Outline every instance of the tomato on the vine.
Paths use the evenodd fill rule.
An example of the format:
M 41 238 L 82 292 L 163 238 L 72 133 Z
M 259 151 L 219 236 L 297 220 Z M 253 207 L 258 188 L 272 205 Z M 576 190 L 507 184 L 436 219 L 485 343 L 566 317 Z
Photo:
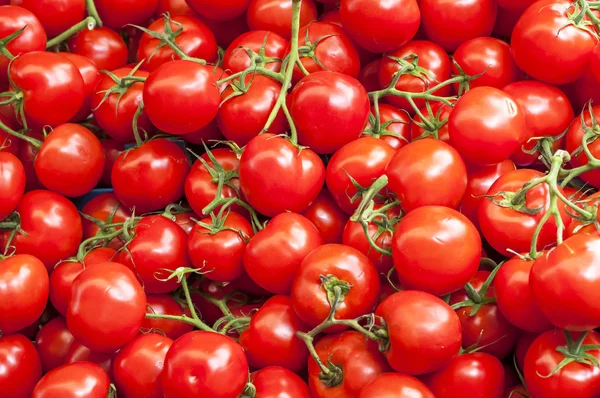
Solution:
M 13 4 L 18 5 L 32 12 L 39 20 L 48 36 L 52 38 L 60 34 L 81 21 L 85 18 L 85 2 L 81 0 L 12 0 Z
M 98 365 L 88 362 L 78 362 L 61 366 L 51 371 L 42 378 L 36 385 L 31 398 L 51 398 L 60 396 L 62 398 L 75 398 L 83 396 L 87 398 L 105 398 L 108 396 L 111 382 L 108 374 Z
M 106 70 L 113 71 L 126 65 L 128 54 L 127 46 L 123 39 L 118 33 L 111 29 L 106 27 L 97 27 L 92 30 L 85 29 L 74 36 L 68 42 L 69 49 L 75 54 L 84 56 L 91 60 L 99 70 Z
M 193 325 L 176 320 L 154 318 L 144 318 L 142 325 L 142 330 L 155 333 L 163 334 L 170 339 L 175 340 L 194 329 Z M 154 314 L 159 314 L 175 316 L 181 316 L 185 315 L 190 317 L 189 309 L 184 310 L 181 304 L 176 301 L 172 296 L 165 294 L 158 294 L 156 295 L 147 295 L 147 313 Z
M 324 243 L 341 243 L 345 225 L 348 217 L 346 213 L 338 206 L 331 194 L 327 188 L 324 188 L 315 200 L 302 214 L 312 222 L 320 233 Z
M 305 382 L 296 374 L 285 368 L 277 366 L 269 366 L 250 374 L 250 381 L 255 387 L 257 396 L 263 396 L 267 398 L 283 397 L 306 398 L 311 398 L 309 390 Z
M 570 162 L 572 166 L 579 167 L 588 164 L 588 159 L 584 151 L 579 151 L 579 148 L 582 148 L 585 135 L 591 130 L 596 120 L 600 119 L 600 106 L 594 106 L 583 110 L 582 114 L 575 118 L 570 126 L 566 136 L 566 150 L 570 153 L 577 153 L 572 157 Z M 600 187 L 600 171 L 596 169 L 582 174 L 581 179 L 596 188 Z M 600 156 L 600 140 L 592 139 L 587 142 L 590 153 L 596 157 Z
M 17 157 L 8 152 L 0 152 L 0 186 L 3 188 L 0 192 L 0 222 L 15 210 L 23 195 L 25 190 L 26 177 L 23 165 Z
M 37 334 L 35 339 L 36 347 L 40 357 L 44 374 L 67 363 L 67 356 L 72 345 L 75 339 L 67 327 L 66 320 L 60 316 L 53 319 L 42 327 Z
M 128 24 L 136 24 L 140 25 L 144 24 L 153 16 L 158 4 L 158 0 L 130 0 L 126 1 L 118 0 L 95 0 L 95 4 L 100 18 L 106 26 L 115 29 L 120 29 Z
M 24 336 L 19 334 L 0 336 L 0 390 L 4 396 L 12 398 L 21 398 L 30 397 L 42 374 L 42 368 L 39 356 L 33 343 Z M 37 398 L 34 391 L 33 396 Z
M 284 58 L 286 49 L 289 45 L 288 41 L 278 34 L 271 31 L 261 30 L 254 30 L 245 33 L 237 37 L 229 46 L 226 50 L 223 59 L 223 69 L 229 70 L 233 73 L 242 72 L 252 65 L 253 61 L 247 51 L 257 54 L 261 54 L 260 61 L 254 60 L 255 64 L 276 72 L 280 71 L 282 59 Z
M 250 0 L 247 10 L 247 23 L 251 30 L 267 30 L 278 34 L 287 40 L 291 38 L 291 27 L 290 22 L 292 19 L 292 0 Z M 318 17 L 316 6 L 313 0 L 303 0 L 300 5 L 299 22 L 301 28 Z

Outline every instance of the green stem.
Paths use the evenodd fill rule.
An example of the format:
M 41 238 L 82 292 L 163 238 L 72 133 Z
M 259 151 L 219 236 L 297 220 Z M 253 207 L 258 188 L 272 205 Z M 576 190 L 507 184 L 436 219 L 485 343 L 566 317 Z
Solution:
M 76 34 L 85 29 L 93 30 L 96 26 L 96 19 L 90 16 L 60 34 L 47 42 L 46 49 L 49 49 L 67 40 Z
M 182 290 L 183 290 L 187 305 L 191 315 L 195 322 L 203 326 L 198 326 L 198 328 L 203 330 L 210 331 L 214 331 L 202 322 L 197 314 L 195 307 L 192 300 L 187 282 L 185 275 L 181 280 Z
M 151 319 L 158 319 L 173 320 L 182 322 L 190 324 L 201 330 L 213 332 L 215 331 L 213 330 L 203 323 L 196 320 L 188 317 L 184 315 L 180 316 L 169 315 L 163 314 L 159 314 L 147 313 L 144 317 Z
M 23 140 L 27 142 L 37 149 L 38 149 L 42 146 L 43 142 L 32 137 L 30 137 L 24 134 L 17 132 L 13 130 L 1 121 L 0 122 L 0 129 L 13 136 Z
M 102 21 L 100 18 L 95 5 L 94 0 L 85 0 L 86 8 L 88 16 L 92 17 L 95 21 L 97 27 L 102 27 L 103 25 Z

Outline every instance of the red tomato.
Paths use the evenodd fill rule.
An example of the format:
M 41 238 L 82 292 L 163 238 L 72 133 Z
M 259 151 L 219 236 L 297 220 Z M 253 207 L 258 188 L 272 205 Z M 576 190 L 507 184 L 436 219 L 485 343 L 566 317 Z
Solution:
M 389 190 L 396 194 L 402 202 L 401 206 L 404 211 L 409 212 L 421 206 L 435 205 L 446 206 L 454 208 L 458 207 L 466 189 L 467 179 L 467 172 L 466 167 L 457 151 L 449 145 L 441 141 L 430 139 L 414 141 L 397 151 L 386 167 L 385 173 L 389 179 Z
M 355 42 L 366 50 L 376 53 L 393 51 L 411 40 L 417 32 L 421 19 L 418 2 L 414 0 L 394 0 L 388 3 L 370 0 L 343 0 L 340 5 L 340 12 L 341 22 L 344 28 Z
M 504 387 L 504 369 L 501 362 L 495 357 L 485 353 L 477 352 L 456 356 L 448 366 L 441 369 L 434 373 L 425 376 L 423 380 L 435 395 L 435 397 L 441 398 L 462 396 L 467 390 L 469 397 L 475 398 L 502 398 Z
M 372 311 L 376 304 L 379 296 L 380 283 L 376 268 L 366 256 L 354 248 L 338 244 L 328 244 L 319 247 L 306 256 L 297 272 L 292 286 L 291 295 L 294 308 L 299 317 L 311 327 L 315 327 L 327 318 L 331 307 L 329 302 L 327 287 L 333 294 L 333 288 L 341 281 L 345 282 L 352 287 L 344 294 L 343 299 L 339 304 L 336 314 L 336 319 L 352 319 Z M 342 326 L 336 326 L 326 329 L 327 333 L 340 332 L 346 328 Z M 322 281 L 321 276 L 332 277 L 327 281 Z
M 536 2 L 536 0 L 497 0 L 498 6 L 503 9 L 514 12 L 514 13 L 521 12 L 528 8 L 532 3 Z
M 459 318 L 449 305 L 439 298 L 427 293 L 419 291 L 402 291 L 391 295 L 387 298 L 377 307 L 376 314 L 384 319 L 387 326 L 390 348 L 384 353 L 391 367 L 397 372 L 413 375 L 419 375 L 435 371 L 449 365 L 452 359 L 457 356 L 461 347 L 461 326 Z
M 416 378 L 407 375 L 396 373 L 384 373 L 375 378 L 360 391 L 358 398 L 382 398 L 403 397 L 426 398 L 436 398 L 429 388 Z
M 70 348 L 66 358 L 66 363 L 87 362 L 93 363 L 99 366 L 112 378 L 112 370 L 114 357 L 114 353 L 108 353 L 94 352 L 76 340 Z
M 307 385 L 299 376 L 285 368 L 277 366 L 270 366 L 250 374 L 250 379 L 256 390 L 257 396 L 267 398 L 289 397 L 300 398 L 311 398 Z
M 42 374 L 42 368 L 39 356 L 34 345 L 25 336 L 18 334 L 0 337 L 0 391 L 2 391 L 3 397 L 12 398 L 23 398 L 30 397 L 35 386 Z
M 379 104 L 379 113 L 380 117 L 379 130 L 377 131 L 375 127 L 371 125 L 371 120 L 367 124 L 367 128 L 362 135 L 370 135 L 387 143 L 396 150 L 406 145 L 411 139 L 410 133 L 411 129 L 411 121 L 410 116 L 406 112 L 387 104 Z M 371 110 L 372 115 L 376 114 L 374 106 Z
M 131 212 L 121 204 L 113 193 L 103 193 L 93 198 L 82 208 L 81 213 L 107 224 L 118 223 L 123 223 L 131 217 Z M 83 234 L 83 240 L 93 237 L 100 231 L 100 227 L 93 222 L 85 218 L 82 218 Z M 110 242 L 109 246 L 118 249 L 122 247 L 123 243 L 119 238 L 115 238 Z M 121 229 L 118 226 L 115 230 Z
M 29 144 L 7 133 L 2 129 L 0 129 L 0 152 L 8 152 L 18 156 L 20 148 Z M 1 122 L 8 127 L 16 131 L 21 128 L 20 124 L 17 121 L 13 109 L 9 106 L 0 106 L 0 122 Z
M 381 63 L 381 59 L 379 58 L 370 62 L 362 68 L 359 74 L 358 79 L 365 88 L 367 92 L 376 91 L 382 88 L 379 83 L 379 70 Z
M 112 71 L 124 67 L 127 62 L 127 46 L 120 35 L 113 30 L 105 27 L 97 28 L 90 30 L 85 29 L 67 41 L 69 48 L 73 53 L 84 56 L 91 60 L 99 70 L 107 70 Z
M 292 0 L 251 0 L 247 9 L 247 23 L 251 30 L 266 30 L 271 31 L 280 35 L 288 41 L 291 36 L 292 4 Z M 304 26 L 318 17 L 316 6 L 312 0 L 302 0 L 299 18 L 300 27 Z
M 289 294 L 294 278 L 297 273 L 301 263 L 309 253 L 322 245 L 323 241 L 316 227 L 305 217 L 299 214 L 286 212 L 276 216 L 270 220 L 265 229 L 259 232 L 251 239 L 246 248 L 244 256 L 244 264 L 246 272 L 259 286 L 275 294 Z
M 571 23 L 571 13 L 576 12 L 569 0 L 542 0 L 534 3 L 524 12 L 514 28 L 511 38 L 511 46 L 513 55 L 517 64 L 523 71 L 534 79 L 551 84 L 566 84 L 574 81 L 583 75 L 587 68 L 590 56 L 597 42 L 594 32 L 583 29 Z M 585 15 L 581 24 L 590 24 L 589 18 Z
M 158 6 L 155 12 L 155 18 L 157 19 L 162 18 L 164 13 L 169 12 L 171 16 L 176 15 L 181 15 L 196 16 L 197 14 L 191 9 L 186 0 L 158 0 Z
M 78 69 L 84 81 L 85 97 L 84 102 L 78 113 L 71 120 L 75 122 L 85 120 L 91 113 L 91 104 L 95 88 L 101 77 L 97 67 L 95 65 L 90 59 L 84 56 L 67 52 L 61 52 L 60 55 L 69 59 Z
M 193 326 L 187 323 L 175 320 L 158 319 L 144 318 L 141 329 L 156 333 L 163 334 L 169 338 L 174 340 L 193 330 Z M 190 317 L 189 310 L 184 311 L 181 304 L 169 295 L 163 294 L 159 295 L 147 295 L 147 313 L 181 316 L 185 314 Z
M 319 232 L 322 238 L 324 243 L 341 243 L 346 221 L 348 217 L 346 213 L 341 210 L 338 206 L 327 188 L 323 188 L 320 194 L 302 215 L 311 221 L 315 226 Z
M 67 325 L 77 340 L 93 351 L 110 353 L 115 351 L 132 340 L 139 331 L 146 312 L 146 297 L 142 288 L 133 272 L 123 265 L 116 263 L 103 263 L 86 269 L 73 281 L 72 294 L 67 315 Z M 97 306 L 99 302 L 103 302 L 101 306 Z
M 67 327 L 66 320 L 60 316 L 45 324 L 39 331 L 35 339 L 36 347 L 40 357 L 44 374 L 67 363 L 66 359 L 70 349 L 75 340 L 72 334 Z
M 208 1 L 192 0 L 186 0 L 189 7 L 203 17 L 218 21 L 228 21 L 236 18 L 244 14 L 244 13 L 248 7 L 250 0 L 232 0 L 222 1 L 212 0 Z
M 519 336 L 515 349 L 515 355 L 518 367 L 522 373 L 524 367 L 526 354 L 529 348 L 533 342 L 540 334 L 536 334 L 524 332 Z
M 508 159 L 521 145 L 527 134 L 525 115 L 518 103 L 508 94 L 498 89 L 491 87 L 476 87 L 462 96 L 456 104 L 448 119 L 450 142 L 458 151 L 467 163 L 480 166 L 496 164 Z
M 37 154 L 37 148 L 25 141 L 19 140 L 20 142 L 18 146 L 18 156 L 22 163 L 26 174 L 26 186 L 25 191 L 27 192 L 43 188 L 36 175 L 34 166 L 35 158 Z M 45 138 L 41 132 L 29 132 L 27 135 L 41 141 Z M 15 144 L 11 144 L 11 146 Z
M 141 146 L 125 152 L 119 156 L 112 169 L 112 183 L 115 195 L 121 203 L 129 208 L 135 207 L 137 213 L 143 213 L 160 209 L 179 200 L 184 194 L 185 179 L 190 169 L 190 165 L 183 149 L 173 142 L 166 139 L 155 139 L 145 143 Z
M 299 212 L 305 211 L 316 198 L 321 190 L 325 179 L 325 170 L 322 160 L 310 149 L 299 149 L 286 139 L 268 133 L 264 133 L 254 138 L 246 145 L 240 161 L 239 172 L 241 190 L 250 205 L 260 213 L 271 217 L 286 211 Z M 264 172 L 269 169 L 269 173 Z
M 123 144 L 116 140 L 111 139 L 107 139 L 101 141 L 105 155 L 105 164 L 103 173 L 101 181 L 105 186 L 111 186 L 111 179 L 112 169 L 116 160 L 125 149 Z
M 229 70 L 233 73 L 244 71 L 252 65 L 252 61 L 246 49 L 251 51 L 256 54 L 264 52 L 259 61 L 255 60 L 256 65 L 277 72 L 281 69 L 281 61 L 286 54 L 286 49 L 289 45 L 288 41 L 276 33 L 270 31 L 260 30 L 255 30 L 244 33 L 235 39 L 228 47 L 223 58 L 223 69 Z
M 575 118 L 570 126 L 566 136 L 566 150 L 570 153 L 572 153 L 582 146 L 585 133 L 585 131 L 593 126 L 592 117 L 597 121 L 600 116 L 600 106 L 596 106 L 592 108 L 591 112 L 587 109 L 583 110 L 582 114 Z M 582 174 L 580 178 L 594 187 L 600 187 L 600 171 L 596 169 Z M 573 157 L 570 162 L 573 167 L 577 167 L 585 165 L 589 162 L 586 153 L 582 152 Z M 587 145 L 592 155 L 596 157 L 600 156 L 600 140 L 594 140 Z M 583 116 L 583 122 L 581 117 Z
M 380 374 L 391 370 L 383 355 L 379 350 L 377 342 L 369 339 L 357 331 L 347 331 L 342 333 L 326 335 L 315 344 L 315 349 L 320 360 L 324 363 L 330 362 L 337 367 L 342 370 L 342 377 L 338 384 L 327 386 L 320 377 L 321 369 L 313 359 L 309 357 L 308 368 L 309 375 L 308 379 L 309 385 L 313 398 L 347 398 L 356 397 L 363 387 Z
M 238 397 L 244 389 L 248 378 L 248 364 L 243 349 L 232 339 L 217 333 L 201 331 L 195 331 L 186 334 L 175 341 L 167 353 L 164 363 L 164 368 L 161 378 L 162 390 L 165 398 L 171 398 L 193 396 L 202 396 L 220 398 Z
M 95 0 L 95 4 L 99 15 L 105 25 L 114 29 L 120 29 L 127 24 L 134 24 L 146 26 L 146 22 L 153 16 L 158 4 L 158 0 L 130 0 L 126 1 L 118 0 Z
M 85 0 L 13 0 L 12 3 L 19 3 L 18 5 L 32 12 L 39 20 L 48 36 L 53 37 L 57 36 L 81 21 L 86 17 Z
M 25 190 L 25 183 L 26 179 L 25 170 L 20 160 L 15 156 L 8 152 L 0 152 L 0 186 L 2 186 L 2 190 L 0 190 L 0 220 L 4 219 L 15 210 L 23 195 Z
M 346 144 L 358 138 L 364 129 L 368 118 L 370 108 L 368 94 L 359 81 L 352 77 L 335 72 L 321 71 L 308 75 L 295 85 L 288 99 L 288 106 L 298 132 L 298 143 L 309 147 L 319 154 L 331 154 Z
M 436 138 L 447 143 L 450 141 L 447 121 L 452 110 L 452 107 L 440 102 L 435 102 L 429 106 L 431 106 L 432 115 L 430 116 L 426 106 L 419 111 L 427 118 L 425 119 L 435 122 L 444 123 L 441 127 L 433 130 L 426 126 L 418 125 L 423 123 L 421 118 L 417 113 L 412 120 L 411 133 L 410 140 L 416 140 L 420 138 Z
M 162 373 L 166 355 L 173 342 L 170 338 L 155 334 L 147 334 L 138 336 L 119 351 L 115 358 L 113 368 L 114 377 L 116 386 L 119 392 L 129 398 L 163 398 L 160 382 L 160 378 Z
M 249 31 L 246 14 L 245 13 L 236 18 L 226 21 L 218 21 L 202 17 L 201 19 L 209 28 L 215 36 L 217 42 L 221 48 L 226 48 L 236 39 L 241 35 Z
M 52 398 L 56 397 L 67 398 L 77 398 L 83 396 L 87 398 L 106 398 L 109 392 L 111 383 L 108 374 L 99 366 L 95 364 L 87 362 L 80 362 L 64 365 L 51 371 L 42 378 L 36 385 L 31 398 Z

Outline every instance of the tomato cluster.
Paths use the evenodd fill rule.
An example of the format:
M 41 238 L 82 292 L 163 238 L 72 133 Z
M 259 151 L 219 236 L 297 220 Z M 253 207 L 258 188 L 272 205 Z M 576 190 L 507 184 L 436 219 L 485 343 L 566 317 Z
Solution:
M 457 398 L 592 398 L 600 396 L 600 222 L 598 214 L 600 175 L 600 65 L 600 2 L 579 0 L 159 0 L 0 0 L 0 398 L 256 398 Z

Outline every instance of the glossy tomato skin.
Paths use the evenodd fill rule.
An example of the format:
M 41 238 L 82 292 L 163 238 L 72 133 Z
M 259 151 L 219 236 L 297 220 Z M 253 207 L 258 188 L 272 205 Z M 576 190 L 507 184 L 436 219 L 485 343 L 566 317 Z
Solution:
M 44 376 L 35 387 L 32 398 L 52 398 L 56 397 L 67 398 L 76 398 L 83 395 L 87 398 L 104 398 L 108 395 L 110 387 L 110 380 L 108 374 L 98 365 L 88 362 L 79 362 L 77 363 L 67 364 L 53 370 Z
M 574 12 L 570 2 L 566 0 L 542 0 L 534 3 L 524 12 L 514 28 L 511 38 L 511 47 L 516 63 L 523 71 L 536 80 L 551 84 L 564 84 L 573 82 L 583 75 L 588 65 L 590 56 L 597 42 L 593 33 L 577 27 L 571 23 L 568 14 Z M 588 21 L 586 16 L 582 23 Z
M 296 213 L 287 212 L 278 215 L 269 221 L 266 228 L 256 234 L 247 245 L 244 255 L 244 267 L 249 276 L 261 287 L 275 294 L 289 294 L 295 277 L 302 262 L 308 254 L 322 245 L 323 241 L 316 227 L 305 217 Z
M 165 139 L 157 139 L 146 142 L 141 146 L 123 153 L 116 161 L 112 171 L 112 183 L 116 197 L 126 206 L 130 209 L 134 207 L 138 214 L 160 209 L 179 200 L 184 194 L 185 179 L 190 169 L 190 166 L 184 151 L 177 144 Z
M 365 88 L 367 92 L 376 91 L 382 88 L 379 83 L 379 70 L 381 62 L 381 59 L 377 58 L 361 68 L 358 78 L 361 83 Z M 320 20 L 324 20 L 323 18 Z
M 543 254 L 536 260 L 532 268 L 530 278 L 530 285 L 534 296 L 541 309 L 553 325 L 571 331 L 586 331 L 596 328 L 600 325 L 600 315 L 596 305 L 598 298 L 595 291 L 592 287 L 598 283 L 596 270 L 600 268 L 600 237 L 584 234 L 577 234 L 565 240 L 561 245 Z
M 247 23 L 251 30 L 268 30 L 278 34 L 288 41 L 291 37 L 291 26 L 290 22 L 292 18 L 292 0 L 251 0 L 247 10 Z M 318 17 L 316 6 L 313 0 L 306 0 L 301 3 L 300 16 L 300 27 L 304 26 Z
M 127 63 L 127 47 L 121 36 L 112 29 L 105 27 L 96 28 L 92 30 L 86 29 L 80 32 L 68 41 L 69 48 L 72 52 L 89 58 L 99 70 L 107 70 L 112 71 L 124 67 Z
M 90 216 L 107 224 L 116 223 L 123 223 L 131 217 L 131 212 L 121 204 L 112 191 L 98 195 L 87 202 L 81 210 L 81 213 Z M 83 240 L 93 237 L 100 231 L 100 227 L 92 221 L 82 218 L 83 234 Z M 120 238 L 115 238 L 109 243 L 109 247 L 119 249 L 123 244 Z M 118 226 L 116 230 L 121 229 Z
M 534 340 L 526 354 L 524 369 L 524 379 L 531 397 L 566 397 L 571 396 L 575 397 L 590 398 L 597 396 L 600 389 L 600 369 L 594 366 L 574 362 L 569 364 L 550 377 L 548 376 L 565 357 L 555 349 L 560 346 L 566 346 L 566 340 L 564 334 L 558 330 L 551 330 L 542 334 Z M 590 331 L 582 342 L 586 345 L 600 343 L 600 337 L 596 331 Z M 597 349 L 586 352 L 596 358 L 600 359 L 600 353 Z M 578 335 L 573 336 L 576 340 Z
M 114 360 L 113 370 L 116 386 L 119 392 L 129 398 L 162 398 L 162 392 L 160 382 L 160 377 L 163 370 L 164 362 L 167 353 L 173 342 L 170 338 L 156 334 L 143 334 L 138 336 L 119 351 Z
M 386 323 L 390 342 L 389 349 L 384 353 L 391 367 L 397 372 L 413 375 L 419 375 L 435 371 L 449 364 L 454 357 L 458 354 L 461 347 L 461 326 L 459 318 L 449 305 L 439 298 L 425 292 L 408 290 L 392 294 L 377 307 L 376 315 L 382 316 Z
M 397 150 L 406 145 L 411 139 L 411 120 L 408 113 L 388 104 L 379 104 L 380 126 L 381 131 L 378 133 L 372 131 L 371 135 L 387 143 L 396 150 Z M 367 128 L 363 135 L 368 135 L 367 132 L 371 125 L 370 120 L 367 124 Z M 374 116 L 376 113 L 375 108 L 371 106 L 371 112 Z M 382 128 L 386 123 L 388 127 Z
M 462 156 L 466 163 L 477 166 L 497 164 L 508 158 L 519 148 L 526 136 L 526 125 L 524 112 L 515 100 L 508 94 L 498 89 L 491 87 L 475 87 L 459 99 L 448 119 L 450 142 Z
M 25 194 L 16 209 L 20 215 L 21 228 L 27 235 L 17 233 L 11 242 L 11 246 L 15 247 L 15 254 L 32 254 L 41 260 L 49 271 L 60 261 L 76 254 L 77 250 L 82 238 L 82 226 L 80 216 L 75 206 L 61 195 L 48 191 L 36 190 Z M 4 232 L 4 239 L 8 238 L 7 232 Z
M 111 353 L 94 352 L 76 340 L 75 341 L 70 348 L 66 358 L 66 363 L 90 362 L 99 366 L 112 378 L 112 372 L 113 362 L 115 354 Z
M 467 172 L 466 167 L 458 152 L 451 146 L 439 140 L 424 139 L 412 142 L 397 151 L 386 167 L 385 173 L 389 180 L 388 189 L 397 195 L 402 202 L 401 206 L 404 211 L 409 212 L 422 206 L 435 205 L 457 208 L 465 192 L 467 181 Z
M 315 327 L 325 320 L 331 308 L 325 288 L 320 276 L 332 276 L 351 285 L 350 289 L 338 307 L 336 314 L 336 319 L 351 319 L 372 311 L 376 304 L 379 296 L 380 283 L 376 268 L 366 256 L 354 248 L 338 244 L 327 244 L 313 250 L 302 262 L 294 279 L 291 292 L 291 297 L 295 311 L 302 320 L 311 327 Z M 335 326 L 324 330 L 329 333 L 343 331 L 345 327 Z
M 244 349 L 250 366 L 255 369 L 260 369 L 270 366 L 281 366 L 297 373 L 305 368 L 309 353 L 305 343 L 296 336 L 297 331 L 307 332 L 309 328 L 298 316 L 293 310 L 291 297 L 279 295 L 272 297 L 253 315 L 249 325 L 240 335 L 240 344 Z
M 4 397 L 9 398 L 29 398 L 35 386 L 42 374 L 42 368 L 39 356 L 34 345 L 24 336 L 20 334 L 14 334 L 0 337 L 0 389 Z
M 263 49 L 265 58 L 271 58 L 272 60 L 263 64 L 266 69 L 278 72 L 281 67 L 281 60 L 285 57 L 286 49 L 289 45 L 288 41 L 278 34 L 271 31 L 263 30 L 254 30 L 245 33 L 236 38 L 229 46 L 226 50 L 223 59 L 223 65 L 224 69 L 229 70 L 233 73 L 241 72 L 251 66 L 251 60 L 248 54 L 243 48 L 247 48 L 255 53 L 259 53 Z
M 108 353 L 113 352 L 133 339 L 139 331 L 146 312 L 146 296 L 134 273 L 125 266 L 117 263 L 103 263 L 87 268 L 73 281 L 72 294 L 67 315 L 67 325 L 77 340 L 93 351 Z M 102 307 L 96 304 L 102 299 Z
M 315 200 L 302 214 L 312 222 L 318 230 L 322 238 L 324 243 L 341 243 L 345 225 L 348 216 L 338 205 L 327 188 L 324 188 Z
M 354 41 L 363 48 L 371 52 L 377 53 L 393 51 L 412 39 L 417 32 L 421 19 L 421 14 L 417 1 L 411 0 L 398 0 L 385 4 L 376 1 L 366 0 L 346 0 L 340 3 L 340 16 L 342 25 Z
M 314 398 L 349 398 L 356 397 L 363 387 L 380 374 L 391 370 L 385 358 L 378 348 L 377 342 L 366 338 L 361 333 L 354 331 L 347 331 L 337 334 L 329 334 L 319 340 L 315 345 L 315 349 L 319 358 L 324 363 L 330 362 L 343 370 L 343 379 L 338 385 L 327 387 L 319 377 L 321 370 L 315 361 L 310 357 L 308 365 L 309 381 L 309 387 Z
M 146 22 L 153 16 L 158 4 L 158 0 L 131 0 L 127 1 L 113 0 L 97 0 L 96 7 L 100 17 L 105 25 L 114 29 L 120 29 L 127 24 L 134 24 L 147 26 Z
M 248 203 L 260 213 L 271 217 L 286 211 L 299 212 L 306 210 L 318 195 L 322 188 L 325 178 L 325 169 L 322 161 L 311 149 L 302 149 L 301 151 L 285 138 L 277 137 L 272 134 L 264 133 L 252 139 L 246 146 L 240 160 L 239 172 L 241 189 Z M 268 174 L 263 170 L 269 170 Z
M 142 330 L 165 335 L 167 337 L 174 340 L 193 330 L 193 326 L 189 324 L 175 320 L 157 319 L 145 318 L 142 324 Z M 158 295 L 147 295 L 147 313 L 171 315 L 176 316 L 181 316 L 185 314 L 190 317 L 189 310 L 184 311 L 181 305 L 172 296 L 165 294 Z
M 35 341 L 37 350 L 42 364 L 43 372 L 46 373 L 54 369 L 67 363 L 66 359 L 70 349 L 75 339 L 67 327 L 66 320 L 60 316 L 53 319 L 42 327 L 37 334 Z
M 597 121 L 600 116 L 600 106 L 593 107 L 591 113 L 587 108 L 583 112 L 583 125 L 581 119 L 581 115 L 575 118 L 568 131 L 566 137 L 566 150 L 570 153 L 572 153 L 582 146 L 585 133 L 585 130 L 591 128 L 592 124 L 592 114 Z M 592 170 L 581 175 L 582 179 L 594 187 L 600 187 L 600 171 L 596 170 Z M 589 162 L 585 153 L 581 153 L 572 158 L 570 163 L 573 167 L 577 167 L 585 165 Z M 600 140 L 595 140 L 587 145 L 593 156 L 600 156 Z
M 288 98 L 288 106 L 298 131 L 298 143 L 307 146 L 319 154 L 331 154 L 346 144 L 358 138 L 361 134 L 367 122 L 370 107 L 368 95 L 366 91 L 359 81 L 352 77 L 340 73 L 327 71 L 318 71 L 303 78 L 295 86 Z
M 8 152 L 0 152 L 0 186 L 2 186 L 0 193 L 0 220 L 4 219 L 15 210 L 23 195 L 25 190 L 26 179 L 25 170 L 20 160 L 15 156 Z
M 91 104 L 97 82 L 100 80 L 101 76 L 97 67 L 89 58 L 81 55 L 67 52 L 60 52 L 59 54 L 69 59 L 78 69 L 84 81 L 85 95 L 84 103 L 77 114 L 70 121 L 76 122 L 84 120 L 91 114 Z
M 18 5 L 32 12 L 38 18 L 46 33 L 50 37 L 54 37 L 78 23 L 85 18 L 85 2 L 81 0 L 21 0 L 17 1 L 13 0 L 13 3 L 19 3 Z
M 309 390 L 305 382 L 298 375 L 287 369 L 279 366 L 270 366 L 251 373 L 250 378 L 252 383 L 256 389 L 257 396 L 267 398 L 293 397 L 296 398 L 311 398 Z
M 423 380 L 431 390 L 435 396 L 439 398 L 461 396 L 464 392 L 469 391 L 469 396 L 475 398 L 503 398 L 503 393 L 505 376 L 502 364 L 496 357 L 486 353 L 476 352 L 477 353 L 462 354 L 453 359 L 449 365 L 431 374 L 424 376 Z
M 424 383 L 411 376 L 395 373 L 384 373 L 375 378 L 360 391 L 358 398 L 389 398 L 409 396 L 416 398 L 434 398 L 436 397 Z
M 162 390 L 165 398 L 180 398 L 198 395 L 219 398 L 236 398 L 242 392 L 247 381 L 248 373 L 248 364 L 242 348 L 231 338 L 213 332 L 195 331 L 186 334 L 175 341 L 167 353 L 161 378 Z

